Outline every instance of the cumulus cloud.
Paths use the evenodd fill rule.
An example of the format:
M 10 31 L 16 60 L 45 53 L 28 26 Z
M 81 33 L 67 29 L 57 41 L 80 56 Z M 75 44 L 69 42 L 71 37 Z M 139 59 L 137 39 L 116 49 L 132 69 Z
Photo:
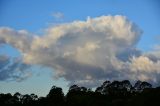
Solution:
M 159 77 L 160 73 L 160 60 L 156 61 L 156 62 L 151 60 L 149 57 L 144 56 L 140 56 L 138 57 L 133 57 L 131 61 L 130 65 L 129 69 L 130 67 L 131 72 L 135 73 L 136 77 L 135 75 L 135 79 L 139 79 L 145 81 L 150 81 L 155 83 L 159 81 L 158 75 Z
M 18 49 L 21 53 L 26 53 L 24 52 L 29 51 L 30 47 L 30 42 L 31 44 L 32 40 L 31 34 L 24 30 L 22 30 L 16 31 L 10 28 L 5 27 L 1 27 L 0 30 L 0 44 L 9 44 L 14 47 Z
M 149 56 L 144 54 L 141 50 L 135 47 L 139 41 L 141 37 L 142 31 L 134 23 L 130 21 L 124 16 L 117 15 L 115 16 L 104 16 L 93 18 L 89 18 L 85 21 L 75 21 L 70 23 L 66 23 L 52 27 L 47 29 L 43 36 L 39 36 L 31 34 L 26 31 L 16 31 L 12 29 L 8 28 L 0 28 L 0 40 L 1 44 L 9 44 L 16 48 L 21 52 L 22 56 L 22 62 L 26 64 L 33 65 L 39 65 L 52 68 L 56 72 L 55 77 L 59 78 L 63 77 L 72 84 L 75 83 L 88 86 L 93 87 L 107 79 L 110 80 L 121 80 L 125 79 L 134 80 L 144 80 L 158 82 L 159 80 L 157 75 L 159 74 L 160 65 L 159 58 L 157 61 L 153 61 Z

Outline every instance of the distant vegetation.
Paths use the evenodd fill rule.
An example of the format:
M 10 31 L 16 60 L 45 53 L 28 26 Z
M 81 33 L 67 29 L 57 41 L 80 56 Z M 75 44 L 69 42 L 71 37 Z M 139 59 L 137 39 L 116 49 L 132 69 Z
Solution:
M 92 91 L 92 90 L 85 87 L 80 87 L 76 85 L 72 85 L 69 89 L 68 93 L 65 96 L 61 88 L 54 86 L 51 89 L 46 97 L 38 97 L 38 96 L 34 94 L 30 94 L 22 95 L 18 92 L 13 95 L 9 93 L 5 94 L 1 93 L 0 96 L 0 106 L 160 106 L 160 87 L 154 88 L 153 89 L 151 83 L 145 82 L 137 81 L 133 87 L 130 82 L 127 80 L 123 80 L 125 81 L 117 81 L 109 82 L 111 81 L 106 81 L 99 87 L 97 87 L 95 91 Z

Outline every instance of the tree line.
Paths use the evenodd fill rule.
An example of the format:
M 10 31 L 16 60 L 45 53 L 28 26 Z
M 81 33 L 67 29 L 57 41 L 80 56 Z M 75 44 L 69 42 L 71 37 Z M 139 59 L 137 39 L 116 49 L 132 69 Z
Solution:
M 71 85 L 66 95 L 63 94 L 62 88 L 54 86 L 50 89 L 49 93 L 44 97 L 38 97 L 37 95 L 33 94 L 27 94 L 23 95 L 17 92 L 13 95 L 9 93 L 5 94 L 1 93 L 0 96 L 0 106 L 153 106 L 160 106 L 160 87 L 153 88 L 151 84 L 147 82 L 137 81 L 133 86 L 128 80 L 125 80 L 121 81 L 115 81 L 111 82 L 109 81 L 105 81 L 101 86 L 97 87 L 95 91 L 93 91 L 89 88 L 83 87 L 76 85 Z

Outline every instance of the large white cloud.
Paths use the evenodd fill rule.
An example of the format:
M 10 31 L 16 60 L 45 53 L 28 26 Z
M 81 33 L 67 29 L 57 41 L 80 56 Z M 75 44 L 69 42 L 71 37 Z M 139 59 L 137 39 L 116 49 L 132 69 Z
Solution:
M 36 64 L 47 67 L 51 67 L 56 73 L 55 77 L 59 78 L 63 77 L 71 83 L 69 84 L 77 83 L 81 85 L 94 86 L 103 81 L 107 79 L 112 80 L 120 80 L 125 79 L 138 80 L 157 81 L 158 79 L 156 74 L 159 74 L 160 65 L 159 61 L 153 61 L 148 55 L 144 55 L 144 53 L 136 48 L 136 44 L 139 42 L 142 32 L 134 23 L 130 21 L 124 16 L 117 15 L 115 16 L 103 16 L 95 18 L 89 18 L 85 21 L 76 21 L 69 23 L 62 24 L 57 26 L 51 27 L 47 29 L 43 36 L 39 36 L 31 34 L 25 31 L 16 31 L 12 29 L 8 28 L 0 28 L 0 42 L 9 44 L 16 48 L 20 51 L 22 55 L 23 61 L 26 64 L 36 65 Z

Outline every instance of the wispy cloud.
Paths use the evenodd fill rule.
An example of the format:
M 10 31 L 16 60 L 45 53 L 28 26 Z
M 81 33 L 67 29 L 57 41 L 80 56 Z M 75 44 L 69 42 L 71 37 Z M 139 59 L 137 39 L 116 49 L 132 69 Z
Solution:
M 30 66 L 22 62 L 21 59 L 16 58 L 12 58 L 12 59 L 9 57 L 4 55 L 0 55 L 0 81 L 8 81 L 15 80 L 19 82 L 20 81 L 22 81 L 31 76 L 31 72 L 26 69 L 29 69 Z
M 52 68 L 56 73 L 55 77 L 58 78 L 63 77 L 72 84 L 75 83 L 82 85 L 86 85 L 91 87 L 95 86 L 103 81 L 107 79 L 112 80 L 121 80 L 125 79 L 134 80 L 143 80 L 152 81 L 158 83 L 160 80 L 158 76 L 160 73 L 160 58 L 154 57 L 158 60 L 154 61 L 151 57 L 142 51 L 136 48 L 136 46 L 139 41 L 141 37 L 142 32 L 137 25 L 130 21 L 124 16 L 117 15 L 115 16 L 104 16 L 93 18 L 89 18 L 85 21 L 75 21 L 70 23 L 62 24 L 61 25 L 48 28 L 43 36 L 39 36 L 31 34 L 26 31 L 16 31 L 10 28 L 0 28 L 0 42 L 3 44 L 9 44 L 18 49 L 22 55 L 22 61 L 24 64 L 35 65 L 37 64 L 43 66 Z
M 57 19 L 63 19 L 64 18 L 64 14 L 60 12 L 54 12 L 53 15 L 54 18 Z

